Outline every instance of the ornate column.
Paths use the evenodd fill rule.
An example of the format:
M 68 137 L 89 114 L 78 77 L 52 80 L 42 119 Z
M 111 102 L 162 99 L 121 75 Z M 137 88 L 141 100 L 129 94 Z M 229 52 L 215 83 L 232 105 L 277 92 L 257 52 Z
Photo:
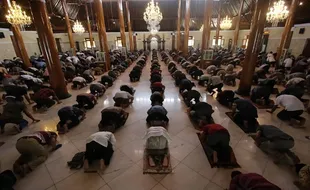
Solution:
M 127 23 L 128 27 L 128 33 L 129 37 L 130 51 L 133 52 L 135 50 L 134 43 L 133 37 L 134 38 L 136 37 L 134 36 L 133 35 L 130 16 L 129 4 L 128 0 L 126 0 L 126 5 L 127 15 L 128 25 Z
M 181 26 L 181 0 L 178 0 L 178 14 L 177 29 L 177 50 L 180 51 L 182 50 L 181 45 L 181 34 L 180 30 Z
M 296 12 L 297 7 L 299 3 L 299 0 L 292 0 L 291 7 L 290 5 L 289 15 L 286 21 L 285 28 L 284 26 L 284 31 L 283 31 L 281 40 L 280 45 L 277 52 L 277 60 L 278 62 L 282 54 L 283 49 L 288 49 L 290 45 L 291 38 L 290 37 L 291 28 L 292 28 L 294 24 L 294 20 Z
M 165 49 L 165 37 L 163 33 L 162 47 L 163 52 Z
M 22 55 L 19 48 L 15 38 L 14 35 L 10 35 L 10 36 L 14 50 L 17 57 L 22 57 Z
M 187 56 L 188 54 L 188 44 L 189 34 L 189 30 L 190 14 L 190 4 L 191 0 L 186 0 L 185 13 L 185 19 L 184 36 L 184 40 L 183 55 Z
M 98 33 L 100 46 L 102 53 L 104 50 L 105 54 L 106 70 L 110 70 L 111 68 L 109 50 L 107 38 L 106 29 L 104 19 L 104 14 L 102 4 L 102 0 L 94 0 L 93 2 L 97 20 Z
M 76 55 L 75 43 L 73 37 L 72 30 L 68 14 L 67 9 L 66 0 L 61 0 L 61 3 L 63 10 L 65 18 L 67 30 L 70 46 L 70 47 L 72 51 L 73 55 Z
M 245 0 L 242 0 L 241 5 L 239 10 L 238 15 L 236 18 L 236 25 L 234 33 L 234 38 L 233 42 L 232 51 L 236 51 L 235 50 L 237 46 L 239 35 L 240 26 L 241 16 Z
M 221 15 L 221 5 L 222 7 L 221 3 L 222 4 L 219 0 L 219 8 L 217 22 L 216 36 L 215 43 L 217 47 L 218 45 L 220 31 Z
M 85 4 L 85 8 L 87 20 L 87 28 L 89 35 L 90 43 L 92 50 L 94 46 L 92 33 L 89 17 L 88 8 L 87 4 Z
M 251 89 L 253 77 L 257 60 L 257 56 L 261 50 L 262 35 L 263 36 L 266 19 L 266 15 L 268 10 L 269 2 L 269 0 L 257 0 L 257 2 L 255 6 L 255 11 L 252 20 L 248 45 L 243 66 L 242 74 L 239 86 L 237 93 L 241 95 L 249 95 Z
M 45 0 L 30 0 L 30 4 L 34 21 L 38 35 L 40 44 L 42 49 L 42 52 L 46 60 L 47 69 L 48 69 L 51 87 L 55 90 L 56 93 L 59 98 L 63 99 L 72 96 L 68 92 L 64 76 L 58 56 L 58 52 L 56 47 L 56 43 L 54 38 L 52 29 L 50 21 L 48 17 Z
M 123 5 L 122 0 L 118 0 L 118 15 L 119 19 L 120 31 L 121 37 L 122 47 L 126 47 L 126 43 L 125 28 L 123 13 Z
M 176 34 L 172 33 L 172 46 L 171 46 L 173 51 L 174 50 L 176 49 L 175 46 L 175 35 Z
M 209 43 L 211 31 L 211 18 L 212 14 L 213 0 L 207 0 L 206 2 L 205 0 L 204 17 L 204 25 L 202 34 L 202 38 L 201 51 L 205 50 L 209 48 Z M 203 68 L 204 60 L 202 59 L 201 58 L 200 67 Z

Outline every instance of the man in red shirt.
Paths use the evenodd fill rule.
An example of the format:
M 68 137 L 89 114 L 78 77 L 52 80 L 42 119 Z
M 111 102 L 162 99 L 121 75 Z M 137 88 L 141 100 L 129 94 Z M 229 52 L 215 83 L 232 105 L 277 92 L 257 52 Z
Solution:
M 210 147 L 213 151 L 212 153 L 213 157 L 213 161 L 216 165 L 219 159 L 217 158 L 221 157 L 228 157 L 226 156 L 227 154 L 229 159 L 230 155 L 230 148 L 229 144 L 230 140 L 230 135 L 227 129 L 222 126 L 218 124 L 211 124 L 207 125 L 206 126 L 204 122 L 201 122 L 200 125 L 204 126 L 201 128 L 202 130 L 200 134 L 200 138 L 204 145 Z
M 165 86 L 160 82 L 155 82 L 151 84 L 151 89 L 153 94 L 156 90 L 157 91 L 163 93 L 165 89 Z
M 258 174 L 254 173 L 250 173 L 244 174 L 239 171 L 234 171 L 231 173 L 231 177 L 232 179 L 230 185 L 229 190 L 250 190 L 248 189 L 255 190 L 280 190 L 282 189 L 273 184 L 266 179 L 262 176 Z
M 61 103 L 53 90 L 49 88 L 42 88 L 40 89 L 34 89 L 34 94 L 32 97 L 32 99 L 37 103 L 35 104 L 37 105 L 33 106 L 33 110 L 36 110 L 41 108 L 45 108 L 45 109 L 49 108 L 55 104 L 55 100 L 59 105 Z

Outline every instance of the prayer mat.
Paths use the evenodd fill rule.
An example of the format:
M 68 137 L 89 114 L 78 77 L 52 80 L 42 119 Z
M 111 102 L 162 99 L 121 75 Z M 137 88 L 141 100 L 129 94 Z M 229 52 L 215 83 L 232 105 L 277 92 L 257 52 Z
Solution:
M 256 103 L 252 101 L 251 100 L 249 96 L 243 96 L 239 95 L 242 97 L 245 99 L 246 99 L 252 102 L 255 107 L 257 107 L 259 109 L 272 109 L 275 103 L 273 100 L 269 99 L 270 103 L 269 105 L 261 105 Z
M 144 150 L 143 161 L 143 174 L 168 174 L 172 172 L 172 168 L 170 156 L 169 149 L 168 150 L 168 154 L 166 155 L 168 159 L 168 163 L 167 167 L 164 166 L 160 163 L 162 163 L 162 159 L 154 159 L 154 157 L 152 157 L 154 161 L 155 165 L 156 166 L 152 166 L 150 165 L 148 157 L 150 156 L 146 150 Z
M 256 129 L 254 129 L 251 131 L 250 131 L 243 126 L 243 123 L 239 123 L 234 120 L 233 116 L 233 112 L 226 112 L 225 114 L 240 128 L 246 133 L 248 134 L 251 133 L 256 133 Z
M 211 168 L 217 167 L 218 168 L 241 168 L 241 167 L 237 162 L 235 155 L 232 148 L 230 146 L 230 151 L 232 151 L 232 154 L 234 158 L 233 161 L 228 162 L 226 161 L 220 161 L 219 159 L 218 163 L 214 163 L 213 160 L 213 150 L 209 147 L 205 145 L 204 144 L 201 140 L 199 136 L 201 135 L 198 132 L 197 134 L 198 138 L 201 143 L 202 146 L 210 164 Z
M 6 143 L 4 142 L 0 142 L 0 147 Z

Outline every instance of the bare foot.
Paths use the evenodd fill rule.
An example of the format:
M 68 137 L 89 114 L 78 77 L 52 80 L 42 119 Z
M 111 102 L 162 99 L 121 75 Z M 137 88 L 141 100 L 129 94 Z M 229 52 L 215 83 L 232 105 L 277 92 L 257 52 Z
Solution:
M 149 164 L 151 167 L 155 167 L 156 166 L 152 158 L 149 156 Z

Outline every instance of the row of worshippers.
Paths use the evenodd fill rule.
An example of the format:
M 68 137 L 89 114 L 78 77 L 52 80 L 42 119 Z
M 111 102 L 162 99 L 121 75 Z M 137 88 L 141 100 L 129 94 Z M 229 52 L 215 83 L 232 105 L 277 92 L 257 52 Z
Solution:
M 141 76 L 142 72 L 143 69 L 146 64 L 147 58 L 149 54 L 149 52 L 147 51 L 143 53 L 143 54 L 138 61 L 137 61 L 135 66 L 134 66 L 132 70 L 129 74 L 130 82 L 135 82 L 139 81 Z
M 103 109 L 101 113 L 101 121 L 99 122 L 98 127 L 100 132 L 95 133 L 86 139 L 86 150 L 84 156 L 84 168 L 86 172 L 89 171 L 89 165 L 95 160 L 100 160 L 100 168 L 103 169 L 109 165 L 111 157 L 112 157 L 115 147 L 116 140 L 113 134 L 115 130 L 124 125 L 127 119 L 129 114 L 120 107 L 112 106 Z M 20 138 L 17 142 L 16 147 L 21 156 L 16 161 L 13 166 L 14 172 L 22 177 L 32 171 L 47 159 L 48 153 L 49 151 L 53 151 L 61 147 L 61 144 L 57 144 L 57 134 L 53 132 L 38 131 L 32 134 Z M 81 94 L 77 96 L 77 104 L 73 106 L 68 106 L 63 108 L 58 111 L 60 121 L 57 126 L 58 134 L 68 132 L 68 130 L 77 125 L 85 118 L 85 110 L 93 108 L 97 102 L 97 98 L 104 94 L 106 88 L 107 87 L 100 83 L 94 83 L 90 85 L 90 94 Z M 134 88 L 124 85 L 120 87 L 120 91 L 125 91 L 128 89 L 132 90 L 131 93 L 134 93 Z
M 224 91 L 218 93 L 217 100 L 226 106 L 231 106 L 233 113 L 233 117 L 237 124 L 239 122 L 252 132 L 256 132 L 255 137 L 255 141 L 258 147 L 269 154 L 272 155 L 276 164 L 284 163 L 288 163 L 295 166 L 297 174 L 299 175 L 298 181 L 293 182 L 297 185 L 306 189 L 310 187 L 310 174 L 304 171 L 309 168 L 309 165 L 301 164 L 299 159 L 291 150 L 294 146 L 294 138 L 285 133 L 277 127 L 270 125 L 259 125 L 257 121 L 257 108 L 248 100 L 235 98 L 234 95 L 234 91 Z M 215 163 L 220 160 L 232 158 L 228 150 L 230 138 L 229 131 L 222 126 L 217 124 L 209 124 L 213 122 L 212 116 L 213 111 L 212 106 L 206 103 L 199 101 L 200 96 L 199 92 L 191 89 L 188 94 L 187 89 L 182 95 L 186 104 L 189 104 L 189 115 L 193 121 L 197 122 L 202 131 L 200 135 L 201 140 L 208 146 L 212 148 L 213 152 L 213 162 Z M 229 189 L 236 189 L 236 185 L 246 189 L 253 187 L 263 187 L 273 189 L 281 189 L 269 182 L 261 176 L 253 173 L 247 174 L 242 174 L 238 171 L 232 172 L 232 181 Z M 257 180 L 257 184 L 248 184 L 244 183 L 239 179 L 242 175 L 244 179 L 248 178 Z M 225 94 L 233 94 L 230 98 L 224 98 Z M 189 103 L 188 97 L 192 100 Z M 192 104 L 197 102 L 199 104 Z
M 151 102 L 151 108 L 147 112 L 148 116 L 147 116 L 146 120 L 148 127 L 144 139 L 146 139 L 145 151 L 145 155 L 147 164 L 150 168 L 157 167 L 164 171 L 164 170 L 168 169 L 168 166 L 171 165 L 168 144 L 171 139 L 167 130 L 167 126 L 169 122 L 169 120 L 167 116 L 168 112 L 163 106 L 165 86 L 161 83 L 162 79 L 161 70 L 158 58 L 157 51 L 153 49 L 152 56 L 150 72 L 150 86 L 152 93 L 150 98 Z M 157 173 L 159 171 L 156 169 Z

